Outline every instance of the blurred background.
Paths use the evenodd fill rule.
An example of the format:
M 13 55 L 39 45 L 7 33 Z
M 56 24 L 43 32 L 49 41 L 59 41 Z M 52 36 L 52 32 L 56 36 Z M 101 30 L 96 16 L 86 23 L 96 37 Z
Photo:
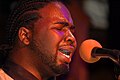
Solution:
M 119 68 L 112 60 L 105 58 L 107 59 L 101 59 L 97 62 L 93 63 L 89 63 L 85 62 L 80 58 L 79 53 L 79 49 L 81 42 L 85 40 L 86 39 L 91 38 L 96 40 L 101 43 L 101 45 L 105 48 L 113 49 L 117 49 L 120 50 L 120 46 L 119 48 L 120 43 L 120 39 L 119 37 L 120 33 L 119 29 L 120 23 L 120 0 L 68 0 L 63 0 L 69 3 L 69 5 L 67 6 L 70 11 L 73 18 L 74 22 L 76 26 L 76 31 L 75 35 L 78 43 L 78 46 L 76 51 L 72 59 L 72 61 L 70 65 L 70 70 L 68 74 L 59 76 L 57 79 L 57 80 L 120 80 L 120 79 L 118 79 L 118 76 L 120 72 Z M 8 17 L 9 12 L 11 11 L 16 3 L 16 0 L 0 0 L 0 45 L 4 43 L 6 43 L 6 39 L 7 33 L 5 25 L 6 25 L 6 21 Z M 1 57 L 0 57 L 1 60 L 3 58 Z

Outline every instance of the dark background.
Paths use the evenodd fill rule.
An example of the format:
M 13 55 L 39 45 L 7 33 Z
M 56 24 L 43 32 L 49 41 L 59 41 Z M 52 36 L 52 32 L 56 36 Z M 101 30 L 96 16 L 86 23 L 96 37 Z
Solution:
M 120 0 L 110 0 L 108 1 L 109 3 L 109 16 L 108 14 L 109 28 L 107 30 L 103 30 L 91 28 L 89 30 L 89 37 L 92 38 L 96 39 L 106 48 L 112 49 L 116 49 L 120 50 L 120 37 L 119 39 L 120 35 L 120 28 L 119 30 L 120 24 Z M 88 66 L 90 74 L 90 80 L 116 80 L 117 76 L 118 74 L 119 76 L 119 67 L 117 67 L 117 66 L 112 60 L 108 59 L 102 59 L 97 62 L 92 64 L 88 64 Z M 6 43 L 6 38 L 7 34 L 5 26 L 6 22 L 6 20 L 10 11 L 11 8 L 10 5 L 14 0 L 0 0 L 0 44 L 5 43 Z

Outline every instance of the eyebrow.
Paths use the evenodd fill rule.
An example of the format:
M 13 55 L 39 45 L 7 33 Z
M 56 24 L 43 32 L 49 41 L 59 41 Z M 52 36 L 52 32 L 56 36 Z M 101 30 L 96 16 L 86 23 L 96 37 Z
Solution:
M 66 22 L 57 22 L 53 24 L 60 24 L 64 25 L 65 26 L 63 27 L 68 26 L 70 25 Z M 73 28 L 74 30 L 75 26 L 76 25 L 71 25 L 70 29 L 71 28 Z

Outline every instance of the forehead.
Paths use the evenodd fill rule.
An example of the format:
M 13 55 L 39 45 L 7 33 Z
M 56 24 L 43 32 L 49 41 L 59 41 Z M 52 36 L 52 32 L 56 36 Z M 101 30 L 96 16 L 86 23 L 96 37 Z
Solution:
M 48 18 L 57 18 L 62 20 L 67 21 L 71 23 L 73 23 L 70 12 L 69 11 L 66 7 L 65 5 L 60 2 L 52 2 L 50 3 L 46 6 L 43 8 L 39 10 L 40 14 L 40 16 Z

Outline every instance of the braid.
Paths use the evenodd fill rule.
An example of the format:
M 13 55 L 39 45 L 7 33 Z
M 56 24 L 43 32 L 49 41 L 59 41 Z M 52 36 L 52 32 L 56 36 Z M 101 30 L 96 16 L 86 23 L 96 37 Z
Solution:
M 15 41 L 18 31 L 21 26 L 30 26 L 31 23 L 35 23 L 33 22 L 35 21 L 40 18 L 42 18 L 38 15 L 37 10 L 41 8 L 42 8 L 50 2 L 54 1 L 58 1 L 56 0 L 20 0 L 16 5 L 12 12 L 11 13 L 8 19 L 8 21 L 7 28 L 9 32 L 7 33 L 9 33 L 8 38 L 9 45 L 13 46 L 13 44 Z
M 7 44 L 6 44 L 1 45 L 0 43 L 0 68 L 1 66 L 5 61 L 9 55 L 9 53 L 12 49 L 14 45 L 15 41 L 17 37 L 18 31 L 21 26 L 28 27 L 26 28 L 32 29 L 34 26 L 34 22 L 40 18 L 42 17 L 38 14 L 38 9 L 42 8 L 48 4 L 48 3 L 57 1 L 59 0 L 19 0 L 12 11 L 11 12 L 9 16 L 8 15 L 7 25 L 6 25 L 8 33 L 8 36 L 6 37 L 8 41 L 7 40 Z M 64 2 L 64 0 L 63 0 L 63 4 Z

